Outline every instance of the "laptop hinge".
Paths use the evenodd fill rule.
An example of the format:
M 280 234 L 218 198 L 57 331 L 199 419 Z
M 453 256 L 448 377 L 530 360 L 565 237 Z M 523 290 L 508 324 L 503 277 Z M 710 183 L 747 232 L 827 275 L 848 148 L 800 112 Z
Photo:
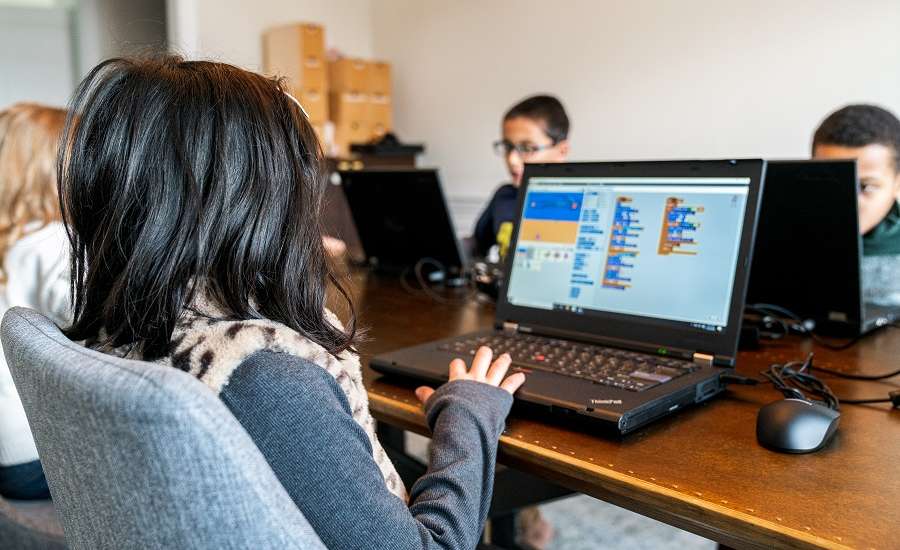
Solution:
M 714 356 L 710 354 L 695 352 L 693 355 L 693 362 L 703 366 L 713 366 Z
M 503 322 L 502 329 L 504 333 L 509 334 L 515 334 L 518 330 L 519 326 L 518 323 L 511 322 Z

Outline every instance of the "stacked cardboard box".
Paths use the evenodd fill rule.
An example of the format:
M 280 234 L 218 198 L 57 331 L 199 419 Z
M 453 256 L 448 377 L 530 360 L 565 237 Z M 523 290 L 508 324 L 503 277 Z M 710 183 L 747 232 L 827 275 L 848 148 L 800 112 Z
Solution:
M 372 62 L 360 59 L 345 58 L 331 63 L 329 73 L 331 86 L 330 99 L 331 120 L 334 124 L 334 142 L 337 156 L 348 156 L 350 145 L 356 143 L 367 143 L 383 135 L 392 129 L 392 115 L 390 65 L 382 62 Z
M 265 73 L 285 77 L 289 90 L 299 101 L 307 113 L 326 152 L 340 156 L 348 156 L 350 145 L 356 143 L 368 143 L 392 130 L 393 118 L 392 108 L 391 65 L 385 62 L 346 58 L 327 63 L 323 28 L 319 24 L 297 23 L 268 29 L 263 36 L 263 64 Z
M 370 98 L 369 119 L 373 135 L 379 137 L 392 129 L 393 125 L 392 91 L 391 80 L 391 65 L 385 62 L 375 61 L 370 64 L 369 93 Z
M 370 69 L 369 64 L 366 60 L 345 58 L 331 63 L 329 69 L 329 76 L 333 85 L 330 91 L 330 101 L 331 119 L 334 124 L 334 141 L 336 156 L 348 156 L 350 144 L 369 142 L 371 134 L 368 116 L 368 84 Z
M 324 30 L 319 24 L 299 23 L 272 28 L 266 31 L 263 37 L 263 63 L 265 73 L 285 77 L 290 91 L 302 105 L 321 140 L 324 135 L 324 125 L 329 120 L 328 87 L 328 75 L 325 51 Z

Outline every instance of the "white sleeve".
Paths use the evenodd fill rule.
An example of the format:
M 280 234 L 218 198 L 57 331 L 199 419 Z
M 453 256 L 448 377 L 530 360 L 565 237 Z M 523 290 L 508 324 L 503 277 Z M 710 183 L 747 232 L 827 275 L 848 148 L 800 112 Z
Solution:
M 48 240 L 48 244 L 53 243 L 42 256 L 40 300 L 41 311 L 47 316 L 62 326 L 70 325 L 73 316 L 70 295 L 70 244 L 62 224 L 54 224 L 53 238 Z
M 7 255 L 5 263 L 8 280 L 6 291 L 9 306 L 23 306 L 33 308 L 62 326 L 70 324 L 72 319 L 70 292 L 70 245 L 63 225 L 57 221 L 16 242 Z

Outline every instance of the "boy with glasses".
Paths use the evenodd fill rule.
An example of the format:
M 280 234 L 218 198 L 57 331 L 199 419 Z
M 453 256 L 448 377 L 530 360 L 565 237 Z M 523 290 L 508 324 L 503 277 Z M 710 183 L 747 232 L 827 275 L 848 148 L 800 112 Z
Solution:
M 569 151 L 568 133 L 569 129 L 569 119 L 561 102 L 553 96 L 537 95 L 526 99 L 516 104 L 504 115 L 502 123 L 502 139 L 494 143 L 494 150 L 504 158 L 511 180 L 498 189 L 477 222 L 473 236 L 475 256 L 485 257 L 495 244 L 499 244 L 503 253 L 511 238 L 519 190 L 525 163 L 563 162 L 567 159 Z

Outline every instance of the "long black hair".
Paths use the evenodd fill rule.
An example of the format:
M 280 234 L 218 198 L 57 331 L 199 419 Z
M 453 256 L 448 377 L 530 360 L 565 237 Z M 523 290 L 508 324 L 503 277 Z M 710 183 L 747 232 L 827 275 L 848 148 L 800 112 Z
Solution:
M 71 104 L 59 156 L 59 196 L 73 251 L 71 271 L 74 322 L 65 332 L 73 340 L 90 340 L 103 347 L 133 346 L 148 360 L 169 354 L 171 333 L 183 312 L 200 292 L 230 319 L 266 318 L 283 323 L 316 342 L 335 355 L 354 346 L 357 332 L 353 303 L 332 270 L 322 243 L 320 215 L 326 178 L 322 152 L 310 122 L 279 81 L 221 63 L 183 60 L 175 55 L 144 59 L 110 59 L 96 66 L 79 85 Z M 337 329 L 322 316 L 329 283 L 347 300 L 351 317 L 345 333 Z

